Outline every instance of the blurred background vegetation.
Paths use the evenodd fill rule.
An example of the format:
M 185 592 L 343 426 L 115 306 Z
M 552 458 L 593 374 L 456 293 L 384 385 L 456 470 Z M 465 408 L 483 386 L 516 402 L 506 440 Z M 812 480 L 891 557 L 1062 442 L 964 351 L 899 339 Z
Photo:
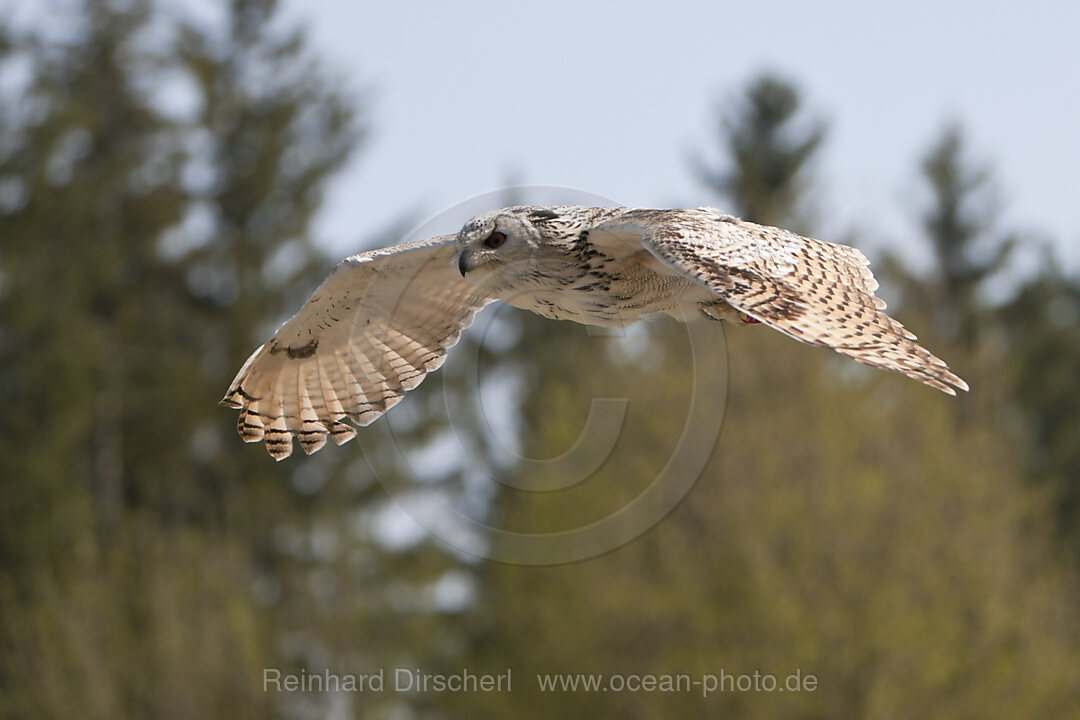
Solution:
M 408 527 L 400 508 L 445 503 L 499 527 L 529 531 L 574 527 L 618 508 L 649 484 L 677 441 L 688 391 L 683 330 L 661 319 L 643 327 L 632 356 L 594 361 L 599 341 L 583 329 L 518 313 L 495 347 L 468 336 L 464 348 L 490 367 L 514 420 L 497 440 L 476 412 L 455 416 L 452 431 L 467 452 L 445 442 L 451 427 L 436 407 L 472 388 L 451 363 L 397 409 L 392 432 L 374 425 L 352 445 L 277 465 L 235 436 L 234 415 L 216 404 L 240 363 L 311 290 L 334 262 L 310 241 L 309 225 L 335 170 L 365 142 L 368 112 L 362 98 L 345 94 L 298 33 L 280 29 L 271 0 L 235 0 L 222 27 L 190 22 L 145 0 L 119 3 L 84 1 L 70 34 L 0 28 L 0 67 L 17 80 L 0 85 L 0 576 L 0 717 L 24 718 L 727 716 L 731 717 L 1063 717 L 1080 715 L 1080 601 L 1077 558 L 1080 530 L 1080 279 L 1063 275 L 1048 242 L 994 223 L 995 189 L 987 159 L 971 157 L 960 126 L 945 127 L 916 159 L 928 192 L 921 234 L 904 241 L 932 249 L 933 267 L 912 269 L 904 246 L 875 263 L 894 312 L 969 381 L 973 392 L 957 400 L 753 328 L 730 333 L 726 423 L 706 469 L 684 502 L 648 533 L 614 552 L 567 566 L 525 567 L 479 561 Z M 779 76 L 750 77 L 701 149 L 722 159 L 687 167 L 703 181 L 703 197 L 739 216 L 814 233 L 815 158 L 829 147 L 826 124 L 804 111 L 800 90 Z M 361 673 L 400 666 L 435 672 L 515 672 L 510 694 L 287 694 L 262 692 L 263 667 Z M 534 673 L 715 673 L 814 673 L 818 691 L 786 694 L 539 693 Z M 587 481 L 560 493 L 523 493 L 490 478 L 541 479 L 551 465 L 510 462 L 495 446 L 507 441 L 526 458 L 556 457 L 576 438 L 589 398 L 634 390 L 621 445 Z M 179 75 L 190 80 L 196 99 L 178 110 L 161 93 Z M 1014 252 L 1021 247 L 1044 258 L 1034 273 L 1019 273 Z

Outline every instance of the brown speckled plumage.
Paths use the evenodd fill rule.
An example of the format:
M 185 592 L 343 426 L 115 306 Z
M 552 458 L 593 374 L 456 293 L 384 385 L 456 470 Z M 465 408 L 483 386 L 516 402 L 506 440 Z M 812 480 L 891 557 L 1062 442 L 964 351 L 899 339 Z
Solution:
M 523 206 L 486 213 L 468 222 L 459 234 L 360 254 L 343 261 L 296 315 L 246 361 L 221 402 L 240 411 L 238 430 L 246 442 L 263 441 L 276 460 L 291 455 L 294 437 L 310 455 L 331 439 L 340 445 L 356 435 L 353 426 L 370 424 L 439 366 L 477 310 L 496 298 L 551 318 L 601 325 L 625 325 L 660 311 L 681 319 L 708 318 L 761 323 L 804 343 L 828 347 L 868 365 L 900 372 L 950 395 L 968 386 L 939 359 L 914 341 L 916 337 L 883 311 L 885 303 L 873 294 L 878 286 L 860 250 L 799 236 L 787 231 L 742 221 L 711 209 L 683 210 Z

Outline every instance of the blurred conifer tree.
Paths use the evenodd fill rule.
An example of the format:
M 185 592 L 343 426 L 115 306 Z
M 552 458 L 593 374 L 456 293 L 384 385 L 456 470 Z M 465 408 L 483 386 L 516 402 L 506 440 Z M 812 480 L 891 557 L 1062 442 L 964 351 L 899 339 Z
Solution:
M 374 483 L 354 487 L 341 480 L 343 454 L 306 467 L 276 465 L 236 439 L 233 416 L 216 405 L 233 371 L 328 270 L 329 262 L 312 244 L 308 228 L 326 180 L 349 156 L 362 134 L 351 99 L 308 53 L 304 35 L 282 26 L 273 0 L 236 0 L 199 22 L 145 0 L 114 2 L 84 1 L 35 28 L 5 28 L 2 61 L 21 82 L 5 85 L 0 146 L 0 379 L 6 410 L 0 422 L 0 639 L 0 715 L 7 717 L 266 717 L 286 710 L 284 699 L 262 691 L 262 667 L 330 663 L 342 646 L 351 651 L 385 607 L 345 590 L 337 606 L 327 601 L 326 578 L 361 585 L 353 560 L 325 539 L 328 527 L 375 550 L 370 537 L 357 538 L 338 509 L 341 501 L 378 493 Z M 334 488 L 317 494 L 312 477 Z M 380 566 L 373 560 L 362 572 L 376 576 Z
M 909 270 L 905 259 L 891 254 L 884 263 L 886 275 L 896 280 L 902 289 L 904 308 L 929 318 L 935 336 L 945 341 L 971 348 L 977 343 L 979 329 L 988 323 L 983 314 L 988 306 L 985 284 L 1007 266 L 1017 238 L 1002 235 L 994 229 L 1000 204 L 989 168 L 977 164 L 969 158 L 964 132 L 958 125 L 948 125 L 921 160 L 922 177 L 930 192 L 929 205 L 922 218 L 923 237 L 933 252 L 933 264 L 929 273 Z
M 755 77 L 731 104 L 731 109 L 718 112 L 718 137 L 724 154 L 718 168 L 710 168 L 698 159 L 693 163 L 696 174 L 716 195 L 728 203 L 725 209 L 745 219 L 764 224 L 785 227 L 802 232 L 808 231 L 809 221 L 806 204 L 812 162 L 825 137 L 825 126 L 822 121 L 805 117 L 797 87 L 777 75 L 766 74 Z
M 1069 669 L 1078 659 L 1073 578 L 1056 559 L 1046 537 L 1046 502 L 1028 491 L 1010 445 L 993 424 L 964 422 L 939 395 L 891 374 L 869 371 L 759 328 L 731 329 L 729 347 L 711 348 L 716 366 L 686 368 L 685 330 L 660 319 L 643 327 L 634 343 L 558 326 L 529 347 L 523 406 L 522 452 L 530 458 L 556 458 L 577 442 L 593 397 L 628 397 L 627 416 L 619 442 L 597 470 L 566 490 L 544 493 L 500 491 L 495 507 L 498 526 L 521 532 L 549 532 L 583 526 L 621 508 L 654 480 L 677 443 L 698 373 L 731 371 L 724 428 L 710 462 L 687 498 L 659 524 L 624 547 L 585 561 L 553 567 L 485 566 L 471 628 L 470 661 L 487 669 L 510 665 L 525 687 L 513 694 L 446 698 L 442 707 L 458 718 L 480 714 L 546 717 L 571 714 L 662 718 L 676 716 L 878 716 L 1010 717 L 1054 713 L 1077 706 L 1077 687 Z M 768 76 L 749 83 L 740 123 L 720 126 L 731 174 L 715 185 L 745 218 L 788 225 L 808 216 L 800 190 L 822 137 L 819 125 L 792 144 L 778 140 L 802 124 L 798 91 Z M 820 683 L 814 693 L 751 693 L 540 692 L 536 673 L 664 674 L 786 673 L 814 673 Z M 542 484 L 562 481 L 553 463 L 525 468 Z M 765 111 L 762 96 L 782 98 L 781 112 Z

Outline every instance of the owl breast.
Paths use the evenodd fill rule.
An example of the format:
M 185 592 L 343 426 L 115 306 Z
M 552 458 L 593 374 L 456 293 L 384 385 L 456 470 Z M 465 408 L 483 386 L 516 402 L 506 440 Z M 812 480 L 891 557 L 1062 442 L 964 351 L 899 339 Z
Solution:
M 627 326 L 649 315 L 667 313 L 681 320 L 701 317 L 700 304 L 717 301 L 717 296 L 702 285 L 681 275 L 659 272 L 636 260 L 611 260 L 582 270 L 580 265 L 567 269 L 566 273 L 545 275 L 526 285 L 527 289 L 510 298 L 502 298 L 511 305 L 534 312 L 550 319 L 569 320 L 589 325 L 612 326 Z

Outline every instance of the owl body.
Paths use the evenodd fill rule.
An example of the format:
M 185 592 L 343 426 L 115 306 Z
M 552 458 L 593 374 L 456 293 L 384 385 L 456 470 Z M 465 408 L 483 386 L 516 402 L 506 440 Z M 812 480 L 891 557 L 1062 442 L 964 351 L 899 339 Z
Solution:
M 708 316 L 700 309 L 705 305 L 715 302 L 716 298 L 698 283 L 672 273 L 656 272 L 635 256 L 621 258 L 595 257 L 585 273 L 571 261 L 558 272 L 536 277 L 530 289 L 516 290 L 498 298 L 515 307 L 531 311 L 549 319 L 568 320 L 589 325 L 624 327 L 654 314 L 668 314 L 680 320 Z
M 440 365 L 478 310 L 496 299 L 550 318 L 603 326 L 625 326 L 651 314 L 665 313 L 682 320 L 707 319 L 760 324 L 805 343 L 830 348 L 865 364 L 896 371 L 950 395 L 968 386 L 885 310 L 865 256 L 859 250 L 740 220 L 707 207 L 693 210 L 518 206 L 486 213 L 469 221 L 457 234 L 359 254 L 345 260 L 315 292 L 309 301 L 243 364 L 222 402 L 240 410 L 238 429 L 245 442 L 264 441 L 275 460 L 289 456 L 296 438 L 306 453 L 316 452 L 331 438 L 340 445 L 355 436 L 356 428 L 374 421 Z
M 504 262 L 497 268 L 471 268 L 462 275 L 500 300 L 550 319 L 567 320 L 590 325 L 624 327 L 652 315 L 667 314 L 682 321 L 706 318 L 739 321 L 741 315 L 700 283 L 661 263 L 630 236 L 629 242 L 621 241 L 626 234 L 604 224 L 620 217 L 619 209 L 566 206 L 551 208 L 524 206 L 508 208 L 476 218 L 459 237 L 492 232 L 496 225 L 485 221 L 518 216 L 537 234 L 537 242 L 530 247 L 528 260 Z

